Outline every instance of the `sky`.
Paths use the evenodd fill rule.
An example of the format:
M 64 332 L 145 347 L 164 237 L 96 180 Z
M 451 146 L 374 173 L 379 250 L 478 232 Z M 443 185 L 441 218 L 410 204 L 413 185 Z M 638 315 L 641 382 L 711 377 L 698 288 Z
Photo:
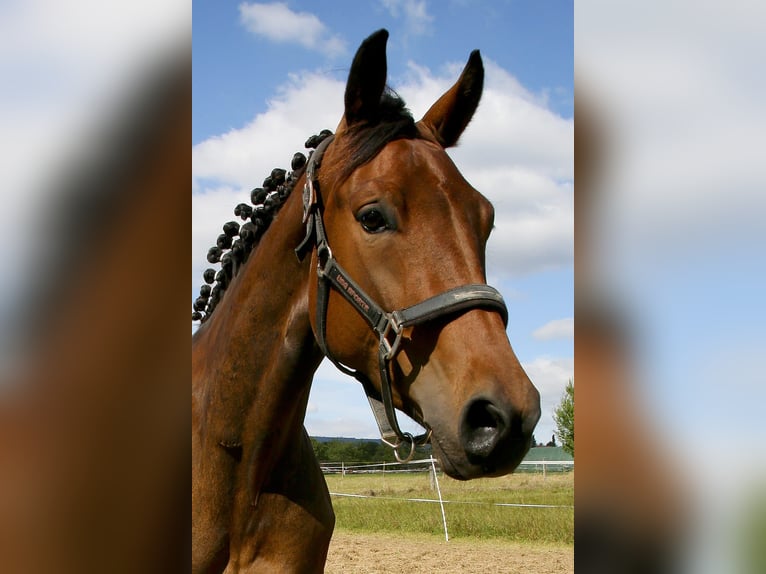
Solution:
M 571 2 L 506 2 L 355 0 L 320 4 L 308 2 L 193 2 L 193 190 L 192 298 L 196 297 L 207 262 L 204 256 L 237 203 L 248 200 L 249 193 L 275 166 L 286 167 L 308 136 L 325 128 L 334 130 L 342 114 L 343 91 L 350 63 L 360 42 L 378 28 L 388 28 L 388 82 L 405 100 L 417 119 L 455 82 L 471 51 L 480 48 L 487 72 L 482 103 L 456 149 L 448 151 L 468 181 L 492 201 L 496 210 L 496 227 L 489 242 L 487 256 L 488 282 L 502 292 L 510 309 L 509 339 L 525 370 L 542 394 L 542 416 L 534 435 L 546 443 L 555 430 L 552 414 L 573 371 L 573 10 Z M 314 379 L 305 424 L 310 435 L 373 438 L 379 435 L 361 386 L 324 361 Z M 413 423 L 404 421 L 403 428 L 417 430 Z

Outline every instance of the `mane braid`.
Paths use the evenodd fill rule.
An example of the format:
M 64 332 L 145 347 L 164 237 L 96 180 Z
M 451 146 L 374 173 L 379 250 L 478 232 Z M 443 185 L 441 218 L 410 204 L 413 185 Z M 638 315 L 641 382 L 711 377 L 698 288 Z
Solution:
M 307 159 L 303 153 L 298 152 L 292 157 L 290 173 L 281 168 L 274 168 L 269 176 L 264 179 L 262 186 L 251 190 L 251 205 L 242 202 L 234 208 L 234 214 L 245 222 L 241 225 L 235 221 L 229 221 L 223 225 L 223 233 L 218 236 L 215 246 L 209 249 L 206 260 L 213 264 L 220 263 L 220 271 L 210 267 L 203 272 L 204 283 L 200 289 L 200 294 L 193 304 L 192 321 L 199 321 L 203 323 L 211 316 L 224 294 L 226 289 L 247 260 L 250 254 L 256 246 L 305 170 Z M 324 129 L 320 134 L 310 137 L 305 144 L 305 148 L 316 148 L 324 139 L 333 133 Z

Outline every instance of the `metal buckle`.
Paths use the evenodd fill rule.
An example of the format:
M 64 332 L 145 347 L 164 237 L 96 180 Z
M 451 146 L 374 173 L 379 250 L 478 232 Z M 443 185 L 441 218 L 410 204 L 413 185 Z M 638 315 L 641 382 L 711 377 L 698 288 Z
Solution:
M 400 440 L 395 443 L 389 441 L 385 438 L 381 436 L 381 441 L 383 442 L 394 450 L 396 460 L 400 463 L 405 463 L 411 461 L 414 455 L 416 445 L 416 441 L 412 434 L 405 432 L 401 434 L 404 440 Z M 410 446 L 409 452 L 406 457 L 402 458 L 399 453 L 399 447 L 403 445 L 405 442 L 409 442 Z
M 380 336 L 380 341 L 381 345 L 385 350 L 383 357 L 386 361 L 392 360 L 400 345 L 402 336 L 403 328 L 396 319 L 393 313 L 386 314 L 386 324 Z M 388 336 L 392 330 L 396 335 L 393 343 L 389 343 Z
M 307 175 L 306 183 L 304 184 L 303 195 L 303 212 L 302 223 L 305 225 L 309 217 L 314 210 L 317 203 L 317 198 L 313 183 L 313 179 L 311 175 Z
M 319 277 L 325 277 L 330 266 L 333 261 L 333 254 L 328 242 L 323 242 L 317 246 L 317 272 Z
M 384 439 L 381 440 L 393 448 L 396 460 L 401 463 L 406 463 L 412 460 L 416 446 L 428 444 L 433 430 L 429 429 L 424 435 L 419 435 L 419 437 L 414 437 L 411 433 L 407 432 L 401 433 L 404 440 L 400 441 L 394 445 Z M 402 458 L 399 453 L 399 447 L 406 442 L 410 442 L 410 448 L 409 452 L 405 458 Z
M 405 458 L 401 458 L 399 454 L 398 448 L 394 448 L 394 452 L 396 460 L 401 463 L 409 462 L 413 458 L 415 450 L 416 442 L 413 437 L 410 433 L 404 432 L 404 437 L 408 440 L 410 444 L 410 448 L 409 452 Z

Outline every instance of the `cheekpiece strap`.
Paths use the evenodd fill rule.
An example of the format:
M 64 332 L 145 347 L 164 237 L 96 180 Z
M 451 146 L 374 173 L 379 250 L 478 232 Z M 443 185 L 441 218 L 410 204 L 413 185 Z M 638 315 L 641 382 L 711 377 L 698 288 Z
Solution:
M 301 262 L 309 252 L 318 244 L 316 215 L 320 208 L 321 200 L 319 189 L 318 171 L 324 154 L 327 148 L 335 137 L 331 135 L 323 140 L 310 155 L 306 168 L 305 182 L 302 196 L 303 200 L 303 222 L 306 226 L 306 234 L 304 238 L 295 250 L 296 255 Z
M 307 163 L 306 172 L 306 180 L 303 193 L 303 222 L 305 223 L 310 215 L 316 212 L 320 201 L 319 190 L 318 172 L 325 152 L 327 148 L 333 140 L 335 136 L 330 135 L 321 142 L 310 156 Z

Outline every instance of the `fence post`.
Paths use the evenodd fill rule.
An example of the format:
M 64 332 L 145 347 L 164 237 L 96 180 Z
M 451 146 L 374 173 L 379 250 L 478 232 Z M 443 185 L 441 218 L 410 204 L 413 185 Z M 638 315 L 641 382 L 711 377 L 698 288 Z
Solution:
M 441 493 L 436 475 L 435 464 L 435 460 L 432 456 L 430 460 L 431 464 L 432 474 L 436 487 L 438 494 L 442 517 L 443 521 L 443 525 L 445 536 L 445 541 L 449 541 L 445 512 Z
M 430 469 L 429 467 L 429 476 L 430 488 L 432 491 L 436 490 L 436 481 L 435 468 L 433 462 Z

